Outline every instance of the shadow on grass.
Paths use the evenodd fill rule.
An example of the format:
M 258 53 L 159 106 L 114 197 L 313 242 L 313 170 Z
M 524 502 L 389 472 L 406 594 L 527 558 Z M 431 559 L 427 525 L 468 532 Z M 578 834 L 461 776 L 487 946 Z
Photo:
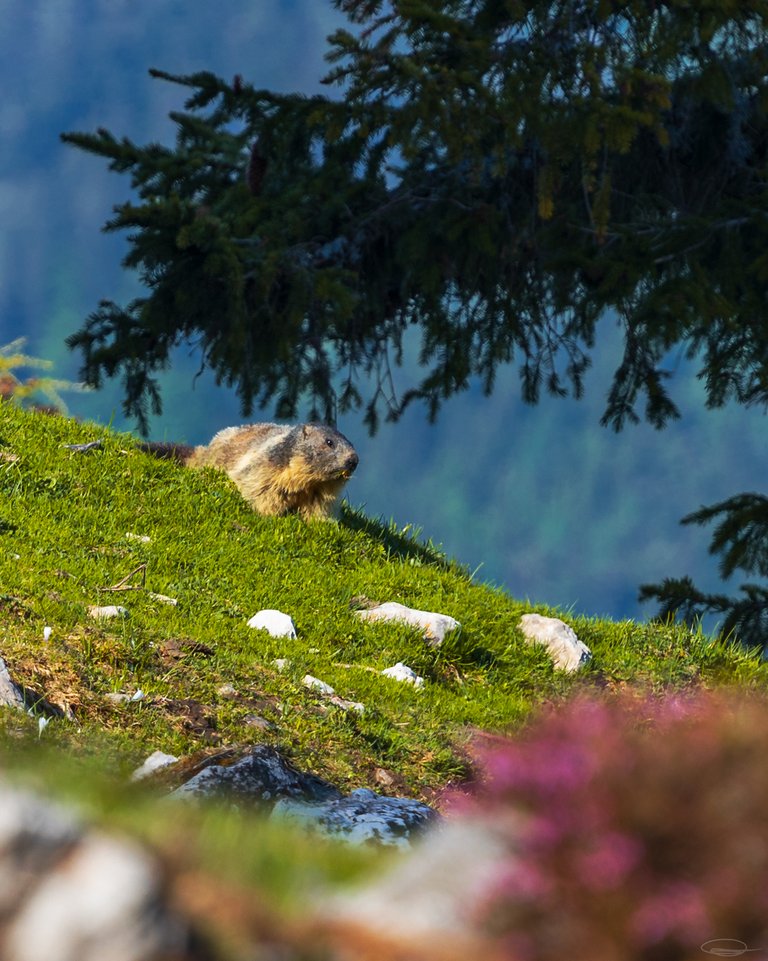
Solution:
M 384 546 L 390 557 L 434 565 L 466 574 L 465 568 L 457 562 L 449 559 L 429 541 L 425 545 L 417 540 L 421 529 L 406 527 L 400 531 L 394 521 L 386 522 L 366 516 L 362 511 L 343 503 L 339 520 L 342 525 L 353 531 L 361 531 Z

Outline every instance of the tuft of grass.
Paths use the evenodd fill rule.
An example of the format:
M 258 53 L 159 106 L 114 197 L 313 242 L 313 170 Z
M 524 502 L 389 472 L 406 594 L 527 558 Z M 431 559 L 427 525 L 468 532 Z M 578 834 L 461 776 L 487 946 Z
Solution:
M 193 471 L 142 454 L 130 436 L 0 402 L 0 653 L 12 674 L 54 718 L 40 735 L 47 744 L 79 756 L 108 755 L 114 768 L 127 771 L 155 749 L 180 755 L 213 745 L 270 742 L 301 766 L 348 788 L 367 786 L 381 791 L 381 769 L 395 776 L 396 793 L 431 799 L 438 790 L 467 776 L 466 742 L 476 729 L 506 732 L 519 728 L 536 705 L 568 698 L 575 690 L 642 685 L 656 691 L 731 682 L 765 688 L 768 669 L 758 658 L 680 627 L 589 619 L 538 608 L 568 621 L 594 653 L 592 665 L 575 678 L 554 671 L 545 651 L 526 644 L 516 624 L 531 607 L 497 589 L 474 582 L 465 570 L 407 532 L 346 509 L 339 524 L 262 517 L 252 512 L 225 475 L 211 470 Z M 360 597 L 442 612 L 458 618 L 463 629 L 435 649 L 407 626 L 360 622 L 353 611 Z M 298 638 L 276 639 L 245 624 L 261 608 L 277 608 L 293 616 Z M 32 745 L 40 734 L 35 717 L 5 711 L 1 718 L 4 737 Z M 330 683 L 341 697 L 365 704 L 365 713 L 345 711 L 303 686 L 305 673 Z M 379 671 L 403 660 L 427 681 L 421 691 L 380 676 Z M 90 605 L 126 606 L 128 617 L 97 622 L 88 615 Z M 143 698 L 116 706 L 106 695 L 140 691 Z M 66 447 L 96 440 L 101 446 L 79 454 Z M 288 658 L 288 668 L 278 671 L 275 658 Z M 174 607 L 152 595 L 176 598 Z

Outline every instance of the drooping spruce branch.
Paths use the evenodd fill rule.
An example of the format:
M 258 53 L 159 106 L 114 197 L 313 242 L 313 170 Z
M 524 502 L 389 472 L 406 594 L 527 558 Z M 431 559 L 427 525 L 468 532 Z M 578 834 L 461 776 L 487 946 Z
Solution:
M 720 633 L 749 646 L 768 649 L 768 588 L 753 584 L 742 584 L 736 597 L 701 592 L 687 576 L 679 579 L 666 578 L 661 584 L 641 586 L 640 601 L 654 600 L 660 603 L 657 618 L 678 618 L 692 625 L 709 614 L 721 618 Z M 711 555 L 720 555 L 719 569 L 722 577 L 728 580 L 737 570 L 749 575 L 768 576 L 768 496 L 752 493 L 743 493 L 683 517 L 682 524 L 704 525 L 719 520 L 714 530 L 709 549 Z
M 126 410 L 145 427 L 148 410 L 161 404 L 155 376 L 180 340 L 193 341 L 219 380 L 235 386 L 246 414 L 256 404 L 272 404 L 279 415 L 294 416 L 301 407 L 332 421 L 337 411 L 364 406 L 372 431 L 381 414 L 396 418 L 409 402 L 423 401 L 431 414 L 476 376 L 490 392 L 500 365 L 517 364 L 525 398 L 534 403 L 542 391 L 580 393 L 599 316 L 612 309 L 626 335 L 603 420 L 617 429 L 642 415 L 659 427 L 678 414 L 663 368 L 669 351 L 679 345 L 700 363 L 710 405 L 768 400 L 766 125 L 766 2 L 723 5 L 682 3 L 596 4 L 575 0 L 518 5 L 492 0 L 411 0 L 389 4 L 335 0 L 351 24 L 328 39 L 334 97 L 283 96 L 203 73 L 181 78 L 154 70 L 155 76 L 188 89 L 186 105 L 174 114 L 176 144 L 140 146 L 106 132 L 63 135 L 66 141 L 101 156 L 130 178 L 131 198 L 117 206 L 106 230 L 129 232 L 126 266 L 137 271 L 147 293 L 125 306 L 105 301 L 68 342 L 83 353 L 85 380 L 97 386 L 104 377 L 122 376 Z M 390 373 L 400 363 L 409 329 L 420 337 L 421 378 L 396 390 Z

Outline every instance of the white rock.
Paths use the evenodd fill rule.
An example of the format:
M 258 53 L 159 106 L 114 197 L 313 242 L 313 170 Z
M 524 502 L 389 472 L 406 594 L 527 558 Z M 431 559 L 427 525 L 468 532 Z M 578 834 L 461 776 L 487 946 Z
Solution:
M 428 641 L 434 645 L 440 645 L 448 633 L 461 628 L 461 624 L 451 616 L 434 612 L 429 612 L 413 609 L 396 602 L 386 602 L 372 609 L 357 611 L 357 616 L 363 620 L 372 621 L 382 620 L 408 624 L 421 630 Z
M 131 778 L 132 781 L 140 780 L 145 778 L 156 771 L 168 766 L 178 761 L 177 757 L 158 750 L 147 757 L 140 767 L 133 771 Z
M 588 663 L 592 657 L 591 652 L 571 628 L 560 619 L 534 614 L 526 614 L 521 617 L 519 627 L 529 643 L 538 643 L 546 647 L 554 663 L 555 668 L 570 672 L 575 671 Z
M 247 625 L 252 628 L 266 630 L 272 637 L 281 637 L 296 638 L 297 634 L 293 620 L 290 616 L 274 609 L 265 609 L 260 611 L 248 620 Z
M 424 684 L 424 679 L 416 674 L 410 667 L 401 662 L 397 662 L 393 667 L 381 671 L 381 675 L 398 681 L 412 684 L 415 688 L 421 688 Z
M 49 640 L 52 634 L 52 628 L 49 626 L 45 626 L 43 630 L 43 638 L 46 642 Z
M 95 619 L 107 619 L 128 616 L 129 612 L 124 606 L 114 605 L 100 606 L 94 605 L 88 607 L 88 615 Z
M 291 663 L 290 659 L 286 658 L 276 658 L 271 662 L 280 673 L 286 670 L 290 667 Z
M 302 682 L 305 686 L 322 694 L 330 696 L 335 694 L 335 690 L 333 687 L 319 679 L 308 674 L 303 677 Z

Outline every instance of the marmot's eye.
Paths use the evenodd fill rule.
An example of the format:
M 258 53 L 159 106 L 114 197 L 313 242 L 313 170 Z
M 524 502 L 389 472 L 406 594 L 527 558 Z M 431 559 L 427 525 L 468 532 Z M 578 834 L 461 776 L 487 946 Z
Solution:
M 333 439 L 331 438 L 326 438 L 326 445 L 331 448 L 335 448 L 335 443 Z

